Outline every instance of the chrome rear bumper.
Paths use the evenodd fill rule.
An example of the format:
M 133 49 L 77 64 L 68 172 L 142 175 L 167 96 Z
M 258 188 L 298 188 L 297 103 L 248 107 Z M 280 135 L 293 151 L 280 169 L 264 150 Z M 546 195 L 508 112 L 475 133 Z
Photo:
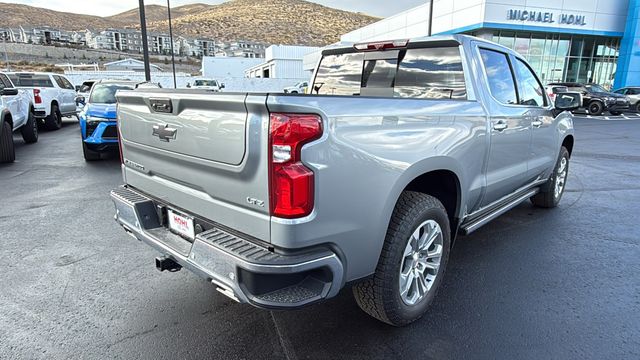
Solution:
M 335 253 L 327 249 L 310 250 L 299 253 L 283 254 L 267 248 L 220 228 L 214 227 L 197 234 L 193 242 L 171 232 L 163 224 L 162 210 L 167 206 L 136 190 L 122 186 L 111 191 L 111 196 L 116 209 L 115 219 L 130 235 L 150 245 L 185 268 L 212 282 L 220 292 L 242 303 L 249 303 L 258 307 L 277 309 L 297 308 L 335 296 L 343 285 L 344 270 L 342 263 Z

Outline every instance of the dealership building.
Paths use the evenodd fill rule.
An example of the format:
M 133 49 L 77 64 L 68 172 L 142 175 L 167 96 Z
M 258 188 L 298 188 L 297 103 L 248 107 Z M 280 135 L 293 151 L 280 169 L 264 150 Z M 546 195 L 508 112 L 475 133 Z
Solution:
M 422 5 L 343 35 L 341 42 L 364 42 L 395 39 L 403 39 L 442 34 L 468 34 L 491 40 L 517 51 L 526 58 L 545 83 L 559 81 L 582 82 L 593 82 L 609 87 L 640 86 L 640 0 L 433 0 Z M 312 65 L 314 58 L 305 58 L 305 64 Z

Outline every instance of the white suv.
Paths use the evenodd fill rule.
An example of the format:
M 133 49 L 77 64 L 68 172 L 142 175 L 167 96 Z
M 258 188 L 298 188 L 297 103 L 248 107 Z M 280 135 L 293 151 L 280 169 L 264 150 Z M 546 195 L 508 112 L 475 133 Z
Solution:
M 48 73 L 24 73 L 9 73 L 8 76 L 19 89 L 30 89 L 34 105 L 34 111 L 35 117 L 44 123 L 46 129 L 51 130 L 61 129 L 63 116 L 76 116 L 75 89 L 71 82 L 63 75 Z
M 19 130 L 23 138 L 26 143 L 35 143 L 38 139 L 38 128 L 36 120 L 34 116 L 34 109 L 29 90 L 17 89 L 7 76 L 6 74 L 0 73 L 0 163 L 9 162 L 13 162 L 15 158 L 13 139 L 13 132 Z

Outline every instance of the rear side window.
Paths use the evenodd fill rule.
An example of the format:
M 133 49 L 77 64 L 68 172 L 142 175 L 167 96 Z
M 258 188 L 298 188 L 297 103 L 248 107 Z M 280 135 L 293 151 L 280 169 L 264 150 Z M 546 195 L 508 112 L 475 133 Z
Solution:
M 317 94 L 336 95 L 361 95 L 429 99 L 466 99 L 466 88 L 460 52 L 458 47 L 435 47 L 433 48 L 417 48 L 398 51 L 344 54 L 324 56 L 319 67 L 312 91 Z
M 480 49 L 480 53 L 487 77 L 487 79 L 492 96 L 501 103 L 506 104 L 517 104 L 517 96 L 514 79 L 512 74 L 507 55 L 504 53 L 487 49 Z
M 30 74 L 16 74 L 11 77 L 15 85 L 19 87 L 53 87 L 53 83 L 48 75 Z

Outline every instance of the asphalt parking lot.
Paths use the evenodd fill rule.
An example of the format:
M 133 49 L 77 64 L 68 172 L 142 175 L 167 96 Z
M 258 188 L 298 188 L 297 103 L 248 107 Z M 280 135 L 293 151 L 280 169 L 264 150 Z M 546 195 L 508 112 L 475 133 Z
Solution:
M 17 163 L 0 166 L 0 257 L 3 267 L 0 278 L 0 358 L 51 359 L 82 358 L 155 359 L 200 358 L 241 359 L 370 359 L 387 358 L 420 359 L 468 358 L 541 359 L 639 359 L 640 355 L 640 230 L 638 224 L 640 196 L 640 119 L 599 120 L 576 117 L 576 141 L 566 193 L 560 207 L 551 211 L 534 208 L 526 202 L 470 236 L 459 238 L 452 254 L 444 284 L 425 318 L 406 328 L 391 328 L 360 312 L 348 288 L 329 302 L 292 312 L 269 312 L 236 303 L 217 293 L 214 287 L 189 272 L 159 273 L 154 268 L 155 251 L 126 235 L 113 220 L 113 207 L 107 192 L 121 182 L 118 155 L 100 162 L 84 163 L 77 122 L 68 120 L 61 131 L 42 133 L 38 144 L 25 145 L 15 136 Z

